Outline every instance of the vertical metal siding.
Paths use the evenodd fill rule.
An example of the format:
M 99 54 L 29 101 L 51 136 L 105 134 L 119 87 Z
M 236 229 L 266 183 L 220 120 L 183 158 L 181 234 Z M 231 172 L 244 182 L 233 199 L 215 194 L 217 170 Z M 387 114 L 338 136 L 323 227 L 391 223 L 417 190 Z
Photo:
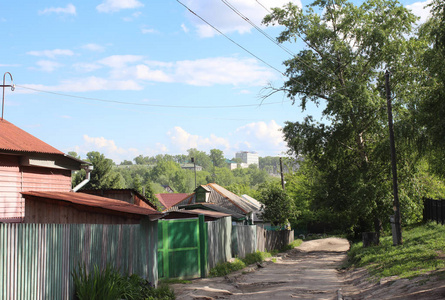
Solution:
M 155 265 L 157 252 L 157 222 L 150 222 L 146 221 L 139 225 L 107 225 L 71 224 L 0 224 L 0 278 L 0 300 L 57 299 L 74 299 L 74 285 L 71 273 L 81 265 L 86 267 L 90 270 L 96 265 L 102 268 L 107 265 L 116 266 L 121 265 L 120 270 L 124 273 L 130 272 L 140 275 L 153 283 L 157 283 L 157 266 Z

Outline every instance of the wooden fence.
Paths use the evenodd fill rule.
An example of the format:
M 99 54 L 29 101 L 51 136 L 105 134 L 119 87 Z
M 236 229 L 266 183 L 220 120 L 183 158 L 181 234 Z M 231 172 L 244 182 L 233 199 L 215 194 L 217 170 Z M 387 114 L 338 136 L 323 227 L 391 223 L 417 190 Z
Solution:
M 437 221 L 435 222 L 440 223 L 443 225 L 445 222 L 445 200 L 440 199 L 438 200 L 430 199 L 426 198 L 428 199 L 424 199 L 424 203 L 423 220 L 426 221 Z
M 135 273 L 147 279 L 153 283 L 157 283 L 157 266 L 156 262 L 157 240 L 157 222 L 145 221 L 139 225 L 108 225 L 86 224 L 0 224 L 0 300 L 55 299 L 74 299 L 74 286 L 71 274 L 80 264 L 90 270 L 96 265 L 102 268 L 109 265 L 119 268 L 122 272 Z

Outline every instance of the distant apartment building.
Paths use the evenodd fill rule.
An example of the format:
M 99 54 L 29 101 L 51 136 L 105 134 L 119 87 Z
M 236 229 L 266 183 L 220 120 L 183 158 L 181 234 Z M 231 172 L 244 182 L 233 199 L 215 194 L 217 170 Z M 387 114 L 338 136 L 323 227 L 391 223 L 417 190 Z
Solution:
M 241 162 L 241 167 L 245 168 L 246 167 L 253 164 L 259 166 L 259 158 L 258 153 L 253 152 L 241 151 L 242 152 L 237 152 L 235 157 L 241 159 L 242 163 Z

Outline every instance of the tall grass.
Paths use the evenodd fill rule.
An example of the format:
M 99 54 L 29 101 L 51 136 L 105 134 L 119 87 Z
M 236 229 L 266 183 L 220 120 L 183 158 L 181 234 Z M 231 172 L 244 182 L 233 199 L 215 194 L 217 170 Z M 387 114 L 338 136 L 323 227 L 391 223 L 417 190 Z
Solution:
M 432 271 L 445 268 L 445 226 L 434 224 L 436 223 L 429 223 L 405 229 L 402 234 L 403 238 L 403 245 L 399 246 L 393 246 L 392 240 L 392 236 L 385 236 L 380 239 L 381 245 L 364 248 L 361 242 L 353 244 L 348 254 L 349 262 L 347 266 L 364 267 L 368 269 L 371 274 L 378 278 L 393 276 L 397 276 L 401 278 L 409 278 Z
M 76 298 L 80 300 L 114 300 L 118 299 L 135 300 L 152 300 L 156 299 L 163 300 L 168 300 L 175 299 L 174 292 L 166 285 L 162 285 L 158 288 L 154 288 L 148 281 L 135 274 L 131 275 L 122 275 L 117 269 L 107 265 L 105 269 L 101 271 L 96 264 L 90 273 L 84 266 L 79 265 L 78 269 L 72 273 L 75 287 Z

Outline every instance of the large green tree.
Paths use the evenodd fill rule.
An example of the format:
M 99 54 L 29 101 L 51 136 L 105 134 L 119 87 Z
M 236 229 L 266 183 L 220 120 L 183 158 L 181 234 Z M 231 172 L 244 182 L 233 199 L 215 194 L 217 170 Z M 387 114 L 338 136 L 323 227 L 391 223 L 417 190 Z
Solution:
M 85 187 L 85 189 L 100 189 L 119 188 L 123 188 L 125 185 L 125 181 L 123 177 L 113 169 L 114 163 L 111 159 L 107 158 L 102 154 L 96 151 L 92 151 L 87 153 L 87 161 L 91 162 L 93 166 L 93 169 L 90 176 L 91 176 L 90 180 Z
M 287 122 L 283 131 L 291 153 L 305 156 L 319 171 L 318 185 L 323 189 L 314 196 L 319 204 L 330 209 L 332 216 L 344 230 L 367 231 L 382 218 L 386 219 L 390 213 L 391 189 L 386 113 L 386 102 L 384 90 L 384 73 L 386 69 L 401 70 L 412 65 L 410 54 L 416 44 L 409 38 L 416 17 L 396 1 L 388 0 L 369 0 L 358 6 L 345 0 L 316 0 L 304 10 L 290 3 L 283 8 L 276 8 L 263 21 L 269 25 L 277 23 L 285 27 L 278 39 L 280 43 L 301 41 L 305 44 L 304 49 L 285 62 L 287 79 L 282 87 L 272 88 L 271 93 L 282 91 L 305 110 L 307 102 L 324 103 L 323 124 L 309 116 L 302 122 Z M 399 84 L 394 87 L 394 94 L 402 94 L 403 84 L 409 79 L 404 74 L 394 73 L 393 80 Z M 402 107 L 404 103 L 396 103 L 395 110 Z

